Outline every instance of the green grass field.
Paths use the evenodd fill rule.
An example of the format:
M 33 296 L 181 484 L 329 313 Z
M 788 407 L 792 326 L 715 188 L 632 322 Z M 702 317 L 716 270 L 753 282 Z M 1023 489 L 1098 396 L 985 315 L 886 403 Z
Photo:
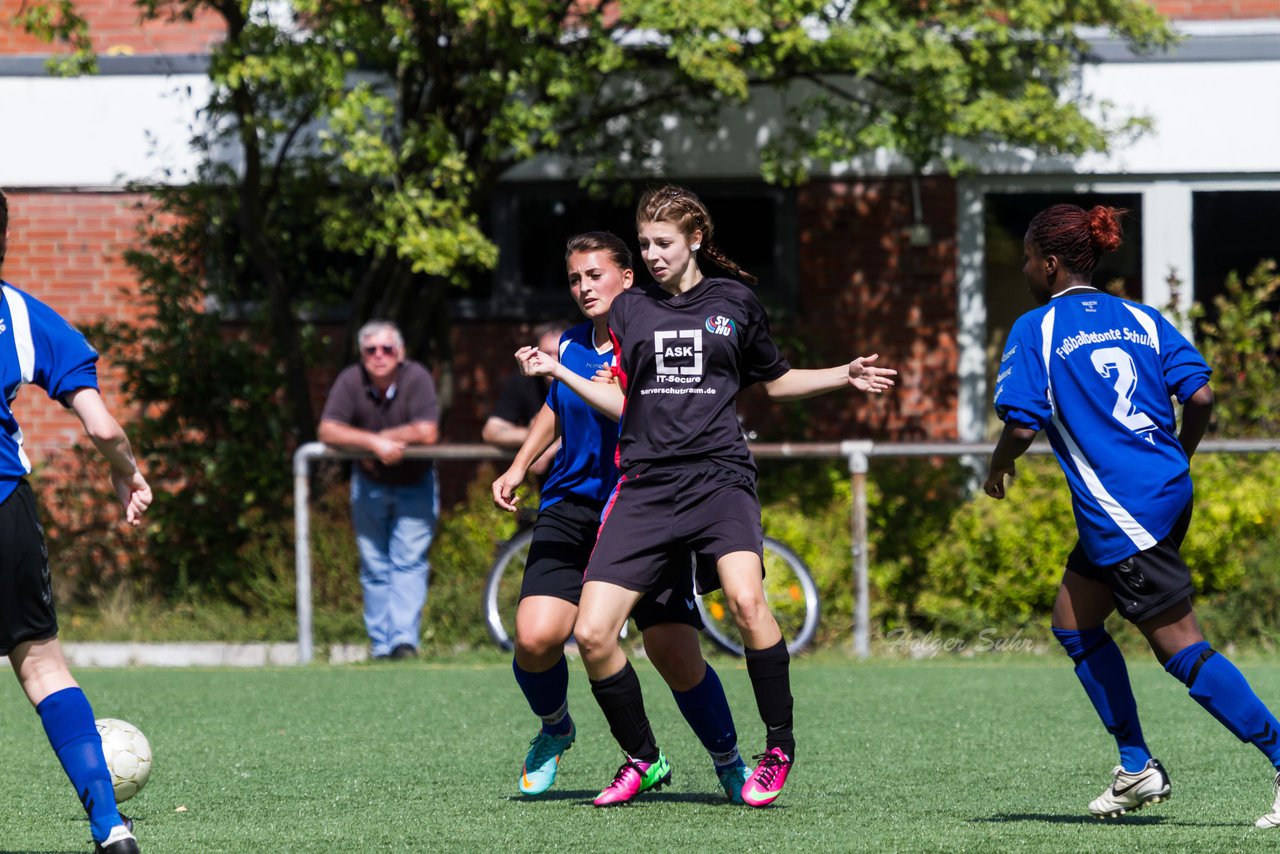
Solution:
M 1270 806 L 1270 768 L 1256 749 L 1238 743 L 1152 662 L 1131 667 L 1149 742 L 1172 773 L 1174 799 L 1118 822 L 1103 824 L 1088 818 L 1084 805 L 1106 784 L 1115 754 L 1065 661 L 1055 656 L 992 655 L 978 660 L 855 663 L 832 655 L 798 660 L 793 668 L 800 761 L 778 805 L 761 811 L 726 804 L 708 762 L 652 667 L 639 665 L 655 730 L 674 767 L 674 785 L 623 808 L 599 811 L 588 804 L 621 761 L 576 662 L 570 697 L 580 733 L 549 796 L 525 801 L 514 795 L 520 760 L 535 728 L 510 675 L 509 663 L 495 655 L 470 654 L 459 660 L 295 669 L 81 671 L 97 714 L 132 720 L 149 735 L 157 758 L 151 783 L 125 810 L 138 817 L 138 836 L 146 852 L 426 851 L 1117 851 L 1253 851 L 1280 847 L 1280 831 L 1257 831 L 1252 822 Z M 88 852 L 88 825 L 15 681 L 0 696 L 0 852 Z M 744 753 L 760 751 L 762 735 L 744 668 L 732 659 L 715 661 L 734 707 Z M 1280 706 L 1280 664 L 1246 659 L 1240 665 L 1265 700 Z

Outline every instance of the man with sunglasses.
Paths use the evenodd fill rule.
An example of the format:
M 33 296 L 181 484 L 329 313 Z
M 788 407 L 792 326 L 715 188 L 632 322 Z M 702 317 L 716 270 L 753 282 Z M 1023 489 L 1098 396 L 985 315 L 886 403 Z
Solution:
M 403 453 L 408 446 L 435 444 L 439 439 L 439 406 L 432 376 L 421 363 L 405 359 L 403 335 L 393 323 L 375 320 L 365 324 L 359 331 L 360 363 L 346 368 L 338 375 L 327 399 L 318 430 L 319 440 L 336 447 L 372 452 L 374 459 L 361 459 L 353 467 L 351 486 L 352 516 L 360 558 L 365 622 L 374 659 L 402 659 L 417 656 L 421 615 L 426 601 L 429 569 L 426 554 L 435 529 L 439 499 L 433 464 L 427 460 L 406 460 Z

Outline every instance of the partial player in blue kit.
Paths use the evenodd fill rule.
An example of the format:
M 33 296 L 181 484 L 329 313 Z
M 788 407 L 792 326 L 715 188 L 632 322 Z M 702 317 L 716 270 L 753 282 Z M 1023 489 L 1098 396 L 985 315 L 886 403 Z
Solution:
M 1191 696 L 1239 739 L 1254 744 L 1276 768 L 1273 810 L 1255 822 L 1260 827 L 1280 827 L 1280 724 L 1234 665 L 1203 638 L 1192 609 L 1192 577 L 1179 552 L 1193 513 L 1189 462 L 1208 426 L 1213 404 L 1209 367 L 1192 344 L 1155 309 L 1101 292 L 1090 284 L 1100 257 L 1121 245 L 1120 210 L 1099 206 L 1087 211 L 1072 205 L 1055 205 L 1034 217 L 1024 239 L 1025 273 L 1032 294 L 1042 306 L 1017 319 L 1005 345 L 995 392 L 995 409 L 1005 426 L 992 456 L 984 490 L 995 499 L 1005 498 L 1004 480 L 1040 430 L 1045 430 L 1069 484 L 1079 539 L 1068 558 L 1053 613 L 1053 632 L 1075 664 L 1076 673 L 1108 732 L 1114 736 L 1121 756 L 1110 786 L 1088 806 L 1095 818 L 1114 818 L 1171 796 L 1169 775 L 1147 748 L 1123 657 L 1102 623 L 1114 609 L 1140 629 L 1165 670 L 1186 685 Z M 1183 404 L 1182 426 L 1178 431 L 1171 396 Z
M 558 437 L 562 440 L 542 489 L 540 509 L 524 573 L 516 620 L 514 670 L 516 680 L 542 727 L 531 743 L 518 788 L 525 795 L 540 795 L 554 783 L 562 757 L 577 735 L 568 707 L 568 668 L 563 649 L 573 632 L 583 583 L 583 572 L 594 548 L 603 508 L 618 478 L 615 457 L 618 423 L 594 410 L 566 385 L 555 381 L 511 467 L 492 484 L 495 505 L 514 512 L 518 501 L 516 493 L 533 464 Z M 670 688 L 681 711 L 710 756 L 720 783 L 730 801 L 741 804 L 741 790 L 749 772 L 739 755 L 733 719 L 718 676 L 701 655 L 698 634 L 702 622 L 693 600 L 690 554 L 686 549 L 671 552 L 667 583 L 639 600 L 631 614 L 643 635 L 646 653 Z M 622 239 L 605 232 L 591 232 L 570 238 L 565 252 L 571 294 L 588 321 L 563 333 L 557 355 L 566 370 L 587 380 L 617 363 L 606 323 L 611 304 L 632 282 L 631 254 Z M 646 788 L 657 788 L 669 781 L 672 773 L 665 758 L 652 769 Z
M 60 646 L 45 543 L 33 492 L 26 479 L 32 466 L 23 448 L 23 435 L 12 408 L 22 385 L 37 385 L 76 414 L 96 448 L 109 461 L 112 484 L 129 524 L 137 526 L 152 499 L 150 488 L 139 471 L 124 432 L 106 408 L 99 393 L 95 366 L 98 356 L 82 335 L 49 307 L 28 294 L 0 280 L 0 655 L 7 655 L 23 689 L 40 718 L 51 745 L 87 813 L 96 851 L 108 854 L 136 854 L 139 850 L 130 822 L 119 814 L 108 768 L 90 704 L 69 671 Z M 7 249 L 8 207 L 6 197 L 0 192 L 0 269 Z

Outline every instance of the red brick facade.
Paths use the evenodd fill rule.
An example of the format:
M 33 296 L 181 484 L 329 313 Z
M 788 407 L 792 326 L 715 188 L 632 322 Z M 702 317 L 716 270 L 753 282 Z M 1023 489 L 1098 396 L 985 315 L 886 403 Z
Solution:
M 76 7 L 88 22 L 93 49 L 101 55 L 204 54 L 222 38 L 225 30 L 219 17 L 208 13 L 197 16 L 193 21 L 171 23 L 163 19 L 140 27 L 140 13 L 136 0 L 76 0 Z M 16 0 L 6 0 L 0 9 L 0 55 L 48 54 L 60 49 L 28 35 L 11 22 L 22 4 Z
M 77 0 L 76 6 L 88 21 L 94 49 L 104 55 L 120 54 L 137 55 L 204 53 L 222 37 L 224 31 L 220 17 L 209 13 L 200 14 L 192 22 L 171 22 L 163 19 L 140 27 L 140 16 L 136 0 Z M 1199 20 L 1280 18 L 1280 0 L 1154 0 L 1153 4 L 1161 13 L 1174 19 Z M 21 4 L 14 0 L 0 9 L 0 55 L 46 54 L 55 48 L 28 35 L 10 22 Z
M 4 279 L 53 307 L 73 324 L 84 325 L 106 318 L 128 321 L 138 309 L 136 277 L 121 257 L 125 249 L 136 244 L 139 197 L 121 193 L 86 193 L 9 190 L 9 247 L 3 270 Z M 45 458 L 51 450 L 68 447 L 83 434 L 77 420 L 33 386 L 21 391 L 17 406 L 26 441 L 24 446 L 35 463 Z M 113 380 L 106 355 L 98 364 L 103 393 L 122 421 L 130 420 L 129 410 L 115 395 L 118 384 Z
M 1174 19 L 1183 20 L 1199 20 L 1280 18 L 1280 0 L 1156 0 L 1153 4 L 1161 14 Z

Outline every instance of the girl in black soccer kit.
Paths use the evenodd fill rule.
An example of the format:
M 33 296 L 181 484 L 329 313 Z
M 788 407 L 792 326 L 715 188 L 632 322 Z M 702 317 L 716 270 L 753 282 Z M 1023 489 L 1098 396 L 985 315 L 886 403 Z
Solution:
M 603 412 L 621 420 L 618 454 L 622 477 L 612 496 L 587 570 L 574 633 L 598 702 L 627 758 L 596 805 L 625 802 L 655 784 L 661 756 L 647 721 L 639 681 L 617 642 L 621 627 L 641 595 L 660 584 L 670 565 L 662 558 L 679 544 L 715 560 L 716 576 L 697 579 L 701 591 L 722 587 L 744 641 L 749 676 L 767 732 L 766 749 L 741 794 L 746 804 L 762 807 L 775 801 L 794 761 L 788 650 L 764 597 L 761 555 L 763 538 L 754 461 L 740 430 L 734 403 L 738 390 L 759 381 L 773 400 L 798 400 L 849 386 L 875 394 L 892 387 L 895 371 L 874 366 L 875 354 L 830 369 L 793 370 L 769 336 L 767 316 L 753 291 L 737 279 L 756 281 L 714 247 L 712 221 L 700 198 L 684 188 L 669 186 L 645 193 L 637 209 L 637 226 L 642 256 L 657 284 L 633 287 L 615 300 L 608 321 L 619 359 L 618 384 L 592 382 L 563 369 L 531 347 L 518 352 L 525 373 L 554 376 Z M 700 267 L 700 254 L 737 278 L 705 278 Z

